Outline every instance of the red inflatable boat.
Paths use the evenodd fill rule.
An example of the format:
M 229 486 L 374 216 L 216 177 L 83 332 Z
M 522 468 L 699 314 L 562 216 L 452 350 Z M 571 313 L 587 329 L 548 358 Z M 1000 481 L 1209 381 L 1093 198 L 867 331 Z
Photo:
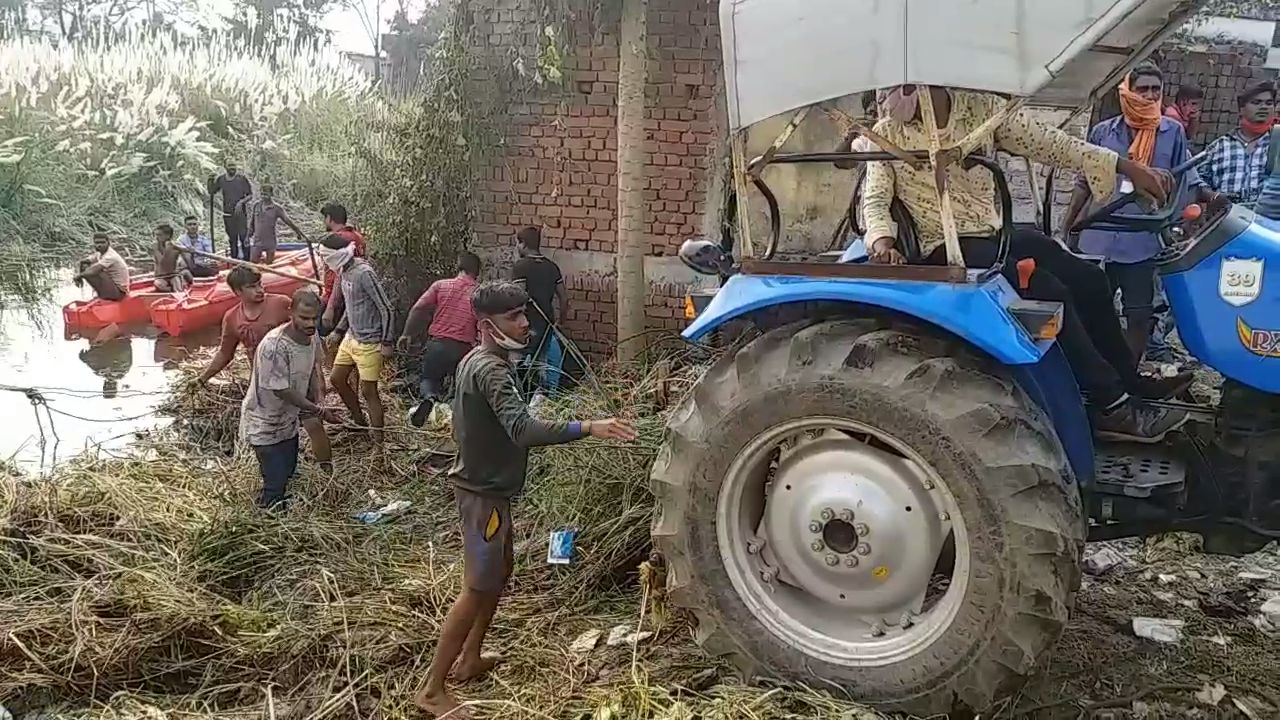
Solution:
M 149 304 L 150 323 L 171 336 L 177 337 L 189 332 L 201 330 L 219 324 L 226 312 L 238 303 L 239 299 L 224 281 L 227 271 L 223 271 L 211 288 L 193 287 L 187 294 L 170 295 Z M 307 252 L 299 252 L 277 257 L 272 267 L 301 277 L 314 278 L 315 273 Z M 302 280 L 266 273 L 262 273 L 262 286 L 267 293 L 290 295 L 306 283 Z
M 238 300 L 224 281 L 228 270 L 224 269 L 214 278 L 197 279 L 182 293 L 157 292 L 154 288 L 154 276 L 148 273 L 131 278 L 128 294 L 121 301 L 92 300 L 71 302 L 63 308 L 64 323 L 69 332 L 96 331 L 114 324 L 126 327 L 135 327 L 153 324 L 171 335 L 176 336 L 218 323 L 225 312 Z M 307 252 L 296 252 L 278 256 L 272 267 L 306 277 L 314 277 L 315 273 Z M 264 273 L 263 285 L 267 292 L 290 294 L 303 285 L 302 281 Z

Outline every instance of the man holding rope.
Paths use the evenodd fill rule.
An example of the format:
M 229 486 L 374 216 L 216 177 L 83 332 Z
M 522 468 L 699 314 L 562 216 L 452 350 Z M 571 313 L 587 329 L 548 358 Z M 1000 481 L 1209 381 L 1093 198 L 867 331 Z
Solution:
M 1110 284 L 1102 268 L 1067 251 L 1065 247 L 1037 231 L 1014 229 L 1008 255 L 1001 270 L 1012 285 L 1029 298 L 1063 303 L 1063 325 L 1058 339 L 1080 386 L 1091 398 L 1095 431 L 1101 438 L 1154 443 L 1186 422 L 1187 414 L 1141 401 L 1169 397 L 1186 385 L 1187 377 L 1156 379 L 1141 377 L 1114 310 Z M 1163 205 L 1168 193 L 1168 174 L 1110 150 L 1088 144 L 1038 122 L 1020 110 L 997 123 L 982 144 L 1045 163 L 1082 172 L 1095 197 L 1109 197 L 1117 186 L 1117 173 L 1127 176 L 1136 188 Z M 932 168 L 897 161 L 869 163 L 864 203 L 871 262 L 902 263 L 906 261 L 896 246 L 890 207 L 895 195 L 907 207 L 918 226 L 922 256 L 917 262 L 939 265 L 947 263 L 940 191 Z M 908 151 L 928 150 L 934 132 L 948 142 L 960 139 L 998 117 L 1005 100 L 992 94 L 931 86 L 919 93 L 916 86 L 901 86 L 887 93 L 874 131 L 888 142 Z M 994 203 L 994 180 L 982 167 L 966 171 L 954 165 L 944 171 L 965 264 L 981 270 L 992 266 L 1000 253 L 996 234 L 1004 221 Z M 926 128 L 925 112 L 932 116 L 934 128 Z
M 252 369 L 259 344 L 270 331 L 291 320 L 291 298 L 283 295 L 266 293 L 262 286 L 260 273 L 251 267 L 239 266 L 230 270 L 226 279 L 228 286 L 241 300 L 239 305 L 227 311 L 222 321 L 220 346 L 209 364 L 193 383 L 195 389 L 203 388 L 211 379 L 227 367 L 234 358 L 237 347 L 243 346 Z M 321 418 L 314 413 L 304 412 L 300 414 L 302 426 L 308 434 L 316 461 L 325 472 L 332 472 L 332 454 L 330 441 Z M 322 376 L 318 393 L 321 398 L 325 393 Z
M 449 473 L 462 525 L 464 550 L 464 588 L 447 615 L 425 685 L 414 701 L 426 713 L 451 720 L 464 720 L 470 716 L 446 690 L 449 673 L 462 684 L 490 672 L 499 659 L 482 653 L 482 643 L 513 568 L 511 501 L 524 488 L 529 448 L 570 442 L 588 437 L 629 442 L 637 437 L 634 429 L 626 420 L 614 419 L 578 422 L 548 422 L 533 418 L 520 394 L 509 357 L 529 344 L 528 294 L 510 281 L 479 285 L 472 298 L 479 325 L 480 345 L 469 353 L 458 367 L 452 419 L 459 454 Z

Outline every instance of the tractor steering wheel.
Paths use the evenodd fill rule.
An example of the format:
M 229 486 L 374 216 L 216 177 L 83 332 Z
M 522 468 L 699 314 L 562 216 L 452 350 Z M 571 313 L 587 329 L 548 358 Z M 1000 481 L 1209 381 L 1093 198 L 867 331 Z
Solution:
M 1124 232 L 1160 232 L 1176 224 L 1181 218 L 1180 214 L 1188 188 L 1187 174 L 1204 160 L 1208 153 L 1202 153 L 1170 170 L 1175 183 L 1164 206 L 1149 214 L 1137 213 L 1120 213 L 1122 209 L 1134 203 L 1140 195 L 1137 191 L 1131 191 L 1123 194 L 1092 213 L 1072 227 L 1073 233 L 1085 229 L 1093 229 Z

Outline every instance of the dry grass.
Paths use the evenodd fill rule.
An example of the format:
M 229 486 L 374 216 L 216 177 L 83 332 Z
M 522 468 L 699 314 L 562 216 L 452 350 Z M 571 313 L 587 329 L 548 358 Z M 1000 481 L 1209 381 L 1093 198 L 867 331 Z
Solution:
M 409 699 L 423 675 L 447 607 L 460 586 L 460 545 L 449 490 L 427 462 L 430 435 L 402 432 L 386 454 L 378 455 L 358 436 L 338 436 L 334 477 L 304 461 L 290 513 L 277 519 L 252 509 L 259 478 L 250 457 L 222 452 L 234 421 L 238 380 L 199 396 L 176 396 L 170 407 L 183 412 L 179 425 L 145 442 L 137 458 L 75 460 L 46 482 L 2 481 L 0 507 L 7 539 L 0 541 L 0 701 L 17 714 L 46 707 L 61 717 L 417 718 Z M 695 648 L 686 625 L 638 582 L 636 568 L 648 551 L 647 469 L 660 437 L 662 418 L 654 403 L 653 385 L 634 375 L 577 393 L 547 411 L 591 415 L 627 410 L 638 418 L 641 440 L 627 449 L 591 441 L 544 450 L 536 456 L 528 492 L 517 510 L 517 575 L 491 632 L 491 646 L 508 657 L 493 678 L 461 690 L 482 718 L 803 718 L 876 717 L 859 707 L 816 692 L 744 687 Z M 637 649 L 600 647 L 577 657 L 568 646 L 584 630 L 623 624 L 658 632 Z M 408 514 L 382 525 L 362 526 L 349 515 L 372 504 L 369 492 L 414 502 Z M 577 560 L 569 567 L 545 565 L 546 534 L 561 525 L 580 528 Z

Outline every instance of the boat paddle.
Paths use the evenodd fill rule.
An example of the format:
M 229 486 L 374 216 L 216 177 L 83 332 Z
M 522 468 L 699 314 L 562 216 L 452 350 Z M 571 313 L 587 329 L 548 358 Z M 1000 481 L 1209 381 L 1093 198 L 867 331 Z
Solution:
M 308 283 L 323 289 L 323 283 L 319 280 L 278 269 L 268 265 L 259 264 L 196 250 L 189 251 L 195 255 L 212 259 L 234 266 L 250 267 L 260 272 L 284 277 Z

